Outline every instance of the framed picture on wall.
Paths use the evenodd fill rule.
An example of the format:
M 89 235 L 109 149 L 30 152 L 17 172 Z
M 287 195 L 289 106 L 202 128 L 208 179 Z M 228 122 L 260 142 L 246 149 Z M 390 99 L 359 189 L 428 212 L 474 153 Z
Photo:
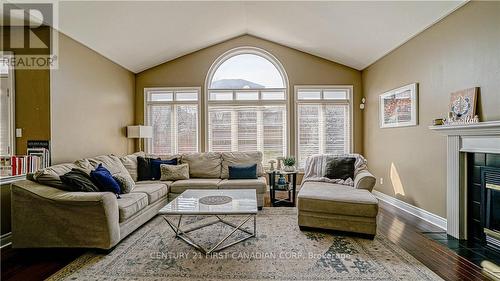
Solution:
M 407 126 L 414 126 L 418 124 L 418 92 L 417 94 L 418 86 L 416 82 L 384 93 L 379 96 L 379 120 L 380 128 L 402 127 Z

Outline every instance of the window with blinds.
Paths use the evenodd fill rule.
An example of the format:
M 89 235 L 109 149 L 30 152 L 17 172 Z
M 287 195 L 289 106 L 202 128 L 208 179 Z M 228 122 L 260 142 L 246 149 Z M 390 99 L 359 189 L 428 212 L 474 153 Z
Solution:
M 151 88 L 145 90 L 145 102 L 146 106 L 145 117 L 145 124 L 153 127 L 153 138 L 146 141 L 146 152 L 159 155 L 194 152 L 199 152 L 199 88 Z
M 14 123 L 14 93 L 13 88 L 14 82 L 13 71 L 7 63 L 8 59 L 12 55 L 0 55 L 0 87 L 1 85 L 0 94 L 0 156 L 7 156 L 15 154 L 14 147 L 14 130 L 15 132 Z
M 351 87 L 331 86 L 320 87 L 314 86 L 297 86 L 295 89 L 296 94 L 297 144 L 297 155 L 299 168 L 303 168 L 307 157 L 314 154 L 338 154 L 349 153 L 351 150 L 352 127 L 351 108 Z
M 227 53 L 217 60 L 208 75 L 207 96 L 207 150 L 224 152 L 235 151 L 261 151 L 263 155 L 263 164 L 267 165 L 269 160 L 287 155 L 287 90 L 286 75 L 280 64 L 273 56 L 262 50 L 254 48 L 238 48 Z
M 209 151 L 219 151 L 223 152 L 238 151 L 263 151 L 263 164 L 269 163 L 268 161 L 285 155 L 287 150 L 286 113 L 286 105 L 259 105 L 247 106 L 222 105 L 218 106 L 210 106 L 208 114 L 208 147 Z

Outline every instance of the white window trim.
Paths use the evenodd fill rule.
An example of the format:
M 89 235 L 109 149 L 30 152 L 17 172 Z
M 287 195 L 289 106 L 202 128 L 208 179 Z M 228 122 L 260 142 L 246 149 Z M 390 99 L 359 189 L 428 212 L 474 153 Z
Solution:
M 348 104 L 349 108 L 349 114 L 350 134 L 349 147 L 348 152 L 351 153 L 353 152 L 354 142 L 354 121 L 353 98 L 353 85 L 294 85 L 294 106 L 295 114 L 294 127 L 296 132 L 295 135 L 295 154 L 298 158 L 299 148 L 299 126 L 298 121 L 299 117 L 298 110 L 298 105 L 301 104 L 344 104 L 342 105 Z M 335 89 L 348 90 L 348 95 L 347 99 L 323 99 L 323 91 L 326 90 L 337 90 Z M 298 98 L 298 92 L 301 90 L 311 90 L 309 89 L 320 90 L 320 99 L 300 100 Z M 321 133 L 320 136 L 321 139 Z
M 243 46 L 228 50 L 221 55 L 214 61 L 210 67 L 205 80 L 204 95 L 203 99 L 204 103 L 204 125 L 205 129 L 204 132 L 205 138 L 204 143 L 205 147 L 205 151 L 209 151 L 209 111 L 208 109 L 210 105 L 222 106 L 227 105 L 243 106 L 248 105 L 286 105 L 286 128 L 285 132 L 286 140 L 285 154 L 290 156 L 291 148 L 290 124 L 294 124 L 290 112 L 291 109 L 289 92 L 290 86 L 287 74 L 282 64 L 274 55 L 263 49 L 250 46 Z M 248 89 L 211 89 L 210 86 L 213 76 L 221 64 L 233 57 L 242 54 L 251 54 L 261 56 L 273 64 L 278 70 L 284 82 L 284 88 Z M 209 101 L 209 93 L 214 90 L 219 91 L 227 91 L 233 93 L 233 100 L 229 101 Z M 274 90 L 284 90 L 285 97 L 284 100 L 261 100 L 262 92 Z M 259 91 L 259 100 L 235 100 L 235 91 Z
M 9 145 L 8 154 L 12 155 L 16 155 L 16 137 L 15 130 L 16 132 L 15 121 L 15 72 L 13 67 L 9 66 L 8 69 L 8 75 L 9 79 L 8 83 L 9 95 L 9 126 L 8 133 L 9 131 L 9 140 L 10 144 Z M 1 56 L 8 59 L 8 61 L 13 61 L 14 57 L 14 53 L 10 51 L 0 51 Z
M 148 105 L 159 105 L 163 104 L 176 105 L 182 105 L 189 104 L 198 106 L 197 135 L 197 150 L 201 152 L 202 135 L 201 137 L 200 129 L 202 124 L 201 121 L 201 99 L 200 95 L 202 94 L 201 87 L 151 87 L 149 88 L 144 88 L 143 96 L 144 102 L 143 116 L 144 118 L 144 125 L 149 126 L 151 125 L 148 116 Z M 173 97 L 173 101 L 148 101 L 148 91 L 170 91 L 174 92 Z M 175 92 L 181 92 L 183 91 L 197 91 L 198 95 L 198 99 L 195 101 L 175 101 Z M 149 140 L 145 140 L 145 144 L 144 149 L 146 153 L 151 153 L 151 139 L 147 139 Z M 174 112 L 174 126 L 176 126 L 175 117 L 176 119 L 176 115 Z M 176 142 L 173 142 L 176 148 L 177 150 L 177 146 Z M 175 136 L 171 137 L 174 138 Z M 175 105 L 174 108 L 175 111 Z

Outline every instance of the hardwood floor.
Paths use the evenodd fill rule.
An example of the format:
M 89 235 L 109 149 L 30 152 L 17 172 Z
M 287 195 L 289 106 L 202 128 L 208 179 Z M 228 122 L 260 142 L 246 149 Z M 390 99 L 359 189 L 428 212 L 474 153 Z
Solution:
M 491 280 L 481 272 L 481 268 L 472 262 L 454 252 L 444 245 L 427 237 L 422 233 L 442 233 L 442 230 L 422 220 L 385 203 L 381 202 L 378 218 L 378 227 L 379 233 L 386 236 L 444 279 L 449 280 Z M 1 250 L 1 280 L 20 280 L 24 281 L 35 280 L 43 280 L 63 267 L 82 254 L 86 250 L 78 249 L 49 249 L 23 250 L 7 248 Z M 269 207 L 269 198 L 265 199 L 265 205 Z
M 472 262 L 461 256 L 442 244 L 427 237 L 422 232 L 428 233 L 433 232 L 440 233 L 443 231 L 435 226 L 381 201 L 380 204 L 380 212 L 378 216 L 378 229 L 380 233 L 386 236 L 393 242 L 401 247 L 445 280 L 492 280 L 481 272 L 481 268 Z

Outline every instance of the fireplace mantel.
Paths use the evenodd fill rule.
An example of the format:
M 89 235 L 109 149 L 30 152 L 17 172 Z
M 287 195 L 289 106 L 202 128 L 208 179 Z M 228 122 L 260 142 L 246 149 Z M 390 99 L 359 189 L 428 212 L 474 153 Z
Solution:
M 490 121 L 472 124 L 460 125 L 452 125 L 430 126 L 429 129 L 443 135 L 447 136 L 447 233 L 456 238 L 463 239 L 467 239 L 466 226 L 466 214 L 467 210 L 466 201 L 466 186 L 464 173 L 466 157 L 460 152 L 469 152 L 500 153 L 500 121 Z
M 483 135 L 500 135 L 500 121 L 489 121 L 487 122 L 482 122 L 463 125 L 447 125 L 433 126 L 429 126 L 429 130 L 430 129 L 444 135 L 451 136 L 449 135 L 461 136 L 465 136 L 474 135 L 478 136 Z

